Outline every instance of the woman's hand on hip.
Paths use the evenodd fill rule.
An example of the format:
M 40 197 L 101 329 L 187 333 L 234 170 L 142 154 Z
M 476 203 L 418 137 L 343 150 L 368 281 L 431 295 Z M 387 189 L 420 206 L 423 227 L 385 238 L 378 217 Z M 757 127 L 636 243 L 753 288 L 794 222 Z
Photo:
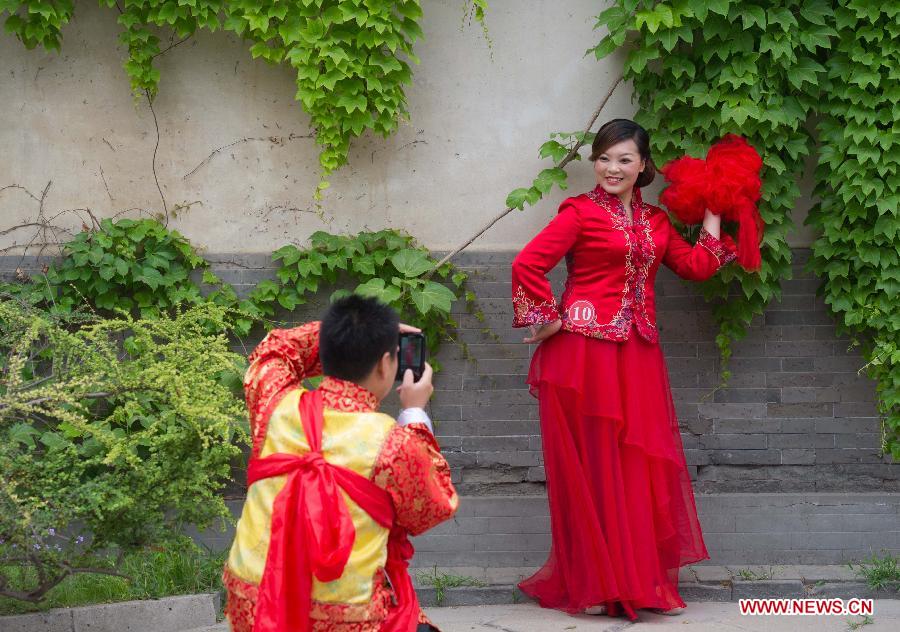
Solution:
M 531 326 L 529 328 L 531 332 L 531 337 L 524 338 L 522 342 L 530 344 L 538 343 L 543 341 L 557 333 L 561 329 L 562 323 L 558 318 L 557 320 L 550 323 L 545 323 L 539 327 Z

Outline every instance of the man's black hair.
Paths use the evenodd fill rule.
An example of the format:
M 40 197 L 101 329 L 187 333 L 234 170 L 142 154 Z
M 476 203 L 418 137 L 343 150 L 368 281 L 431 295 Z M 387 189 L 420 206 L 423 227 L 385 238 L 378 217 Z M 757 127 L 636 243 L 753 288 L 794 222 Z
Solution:
M 390 352 L 392 356 L 396 354 L 398 345 L 399 318 L 395 310 L 373 298 L 351 295 L 334 302 L 327 311 L 321 323 L 319 353 L 325 375 L 345 380 L 358 382 L 367 376 L 386 352 Z

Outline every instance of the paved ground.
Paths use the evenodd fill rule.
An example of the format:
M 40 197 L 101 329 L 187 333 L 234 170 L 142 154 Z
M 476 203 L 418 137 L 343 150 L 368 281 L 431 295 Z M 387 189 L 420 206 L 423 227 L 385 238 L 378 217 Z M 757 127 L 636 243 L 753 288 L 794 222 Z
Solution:
M 853 616 L 740 616 L 737 603 L 689 602 L 687 610 L 679 616 L 663 616 L 641 611 L 639 621 L 632 625 L 627 619 L 601 616 L 571 616 L 555 611 L 542 609 L 534 604 L 432 608 L 427 609 L 428 614 L 443 632 L 614 632 L 619 630 L 638 631 L 691 631 L 726 632 L 731 630 L 777 632 L 793 632 L 797 630 L 809 630 L 817 632 L 842 632 L 857 629 L 861 632 L 900 631 L 900 599 L 894 600 L 875 600 L 875 612 L 870 623 L 854 628 L 853 624 L 863 622 L 863 617 Z
M 900 629 L 900 600 L 878 599 L 875 603 L 875 613 L 866 624 L 861 616 L 740 616 L 737 603 L 689 602 L 687 610 L 679 616 L 663 616 L 641 611 L 639 621 L 633 624 L 626 619 L 601 616 L 572 616 L 556 611 L 543 609 L 533 604 L 426 608 L 427 613 L 443 632 L 617 632 L 624 629 L 630 632 L 652 631 L 657 632 L 728 632 L 733 631 L 756 632 L 790 632 L 810 630 L 816 632 L 895 632 Z M 229 632 L 225 623 L 203 629 L 202 632 Z

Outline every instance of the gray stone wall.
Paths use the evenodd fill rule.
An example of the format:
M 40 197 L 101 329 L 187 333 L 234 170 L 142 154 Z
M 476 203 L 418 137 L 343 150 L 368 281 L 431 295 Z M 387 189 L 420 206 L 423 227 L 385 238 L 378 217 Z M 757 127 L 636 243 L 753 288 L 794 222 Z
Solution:
M 668 366 L 688 464 L 697 492 L 899 491 L 898 467 L 879 455 L 880 425 L 875 404 L 875 384 L 857 371 L 865 364 L 856 350 L 848 349 L 850 341 L 836 335 L 834 322 L 824 302 L 814 294 L 820 282 L 804 269 L 810 251 L 795 249 L 793 279 L 782 282 L 783 296 L 754 321 L 746 338 L 734 344 L 730 386 L 718 389 L 720 361 L 714 340 L 716 329 L 710 310 L 697 289 L 662 268 L 657 281 L 659 330 Z M 513 493 L 533 490 L 544 481 L 536 405 L 523 384 L 532 350 L 521 342 L 523 330 L 511 330 L 510 253 L 464 254 L 457 263 L 473 274 L 472 287 L 487 318 L 484 324 L 469 314 L 459 313 L 460 340 L 466 343 L 473 362 L 461 362 L 461 349 L 455 345 L 440 354 L 452 363 L 438 385 L 433 407 L 441 443 L 457 471 L 463 493 Z M 559 292 L 565 270 L 558 268 L 552 275 Z
M 836 336 L 835 324 L 823 302 L 814 295 L 819 281 L 803 270 L 809 250 L 794 250 L 794 278 L 782 283 L 783 297 L 755 320 L 746 338 L 734 344 L 730 386 L 719 389 L 719 360 L 711 311 L 695 287 L 680 280 L 664 268 L 657 279 L 658 321 L 687 457 L 696 492 L 900 492 L 900 468 L 879 455 L 880 421 L 876 412 L 874 383 L 858 373 L 864 362 L 846 339 Z M 524 331 L 511 329 L 510 252 L 462 253 L 456 263 L 471 274 L 470 287 L 476 294 L 484 323 L 459 304 L 453 308 L 459 327 L 457 343 L 446 343 L 438 356 L 442 366 L 431 407 L 439 441 L 454 470 L 455 481 L 463 495 L 543 494 L 544 476 L 537 408 L 524 383 L 532 348 L 521 343 Z M 275 274 L 268 255 L 217 255 L 208 256 L 218 274 L 242 293 Z M 326 299 L 321 298 L 290 316 L 298 322 L 318 317 Z M 0 262 L 7 275 L 18 265 L 30 271 L 40 268 L 36 260 L 5 257 Z M 565 275 L 560 267 L 551 274 L 558 291 Z M 395 413 L 397 403 L 388 399 L 384 410 Z M 251 349 L 258 335 L 237 348 Z

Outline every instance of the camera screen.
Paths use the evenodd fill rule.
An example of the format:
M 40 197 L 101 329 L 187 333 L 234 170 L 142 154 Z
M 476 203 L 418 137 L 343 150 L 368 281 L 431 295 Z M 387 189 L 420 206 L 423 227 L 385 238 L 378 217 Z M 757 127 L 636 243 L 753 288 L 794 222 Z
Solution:
M 402 380 L 406 369 L 412 370 L 416 380 L 420 378 L 424 368 L 425 358 L 424 337 L 420 334 L 401 334 L 399 342 L 399 358 L 397 380 Z
M 412 368 L 416 368 L 421 364 L 422 350 L 422 339 L 417 337 L 402 337 L 400 341 L 400 350 L 401 364 L 405 367 Z

